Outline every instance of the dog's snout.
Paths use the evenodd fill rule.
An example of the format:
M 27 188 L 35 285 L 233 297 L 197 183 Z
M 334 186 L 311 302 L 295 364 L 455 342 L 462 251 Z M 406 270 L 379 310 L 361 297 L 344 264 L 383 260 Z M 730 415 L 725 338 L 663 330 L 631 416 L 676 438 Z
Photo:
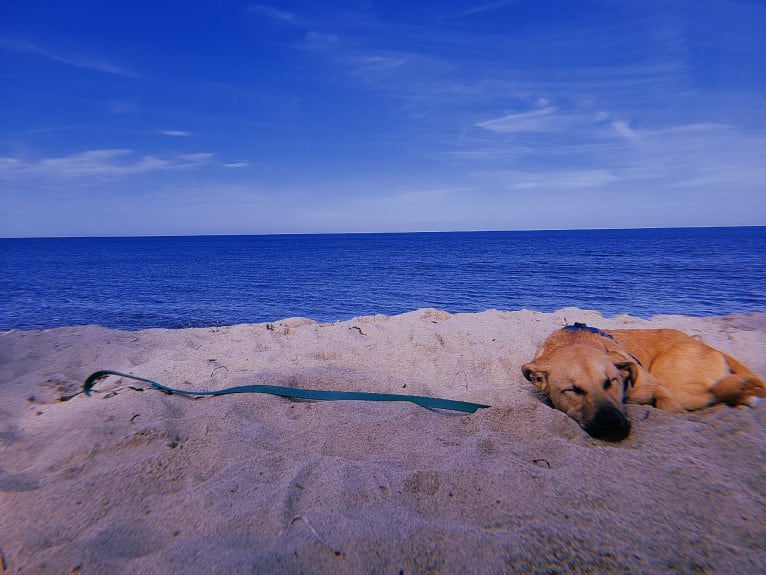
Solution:
M 593 437 L 607 441 L 619 441 L 626 438 L 630 432 L 631 426 L 626 416 L 618 409 L 612 406 L 602 406 L 597 409 L 592 418 L 583 425 L 584 430 Z

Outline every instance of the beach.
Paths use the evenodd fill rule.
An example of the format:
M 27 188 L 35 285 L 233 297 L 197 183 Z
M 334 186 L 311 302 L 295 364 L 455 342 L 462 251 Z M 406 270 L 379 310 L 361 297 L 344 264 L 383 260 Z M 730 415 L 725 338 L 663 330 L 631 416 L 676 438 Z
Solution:
M 613 445 L 589 437 L 566 415 L 551 408 L 522 376 L 521 369 L 550 332 L 576 321 L 603 329 L 675 327 L 739 359 L 766 378 L 766 312 L 712 317 L 658 316 L 648 319 L 569 308 L 550 313 L 528 311 L 452 314 L 429 308 L 394 316 L 375 315 L 329 324 L 296 317 L 270 323 L 205 328 L 122 331 L 93 326 L 5 332 L 0 337 L 0 573 L 228 574 L 281 573 L 757 573 L 766 563 L 766 406 L 732 408 L 720 405 L 692 413 L 668 414 L 646 405 L 626 406 L 633 425 L 629 438 Z M 492 405 L 471 414 L 426 409 L 410 403 L 328 402 L 298 401 L 263 394 L 243 394 L 195 399 L 162 393 L 132 380 L 113 377 L 98 383 L 90 396 L 78 393 L 85 377 L 102 368 L 143 376 L 178 389 L 207 390 L 250 384 L 423 395 Z

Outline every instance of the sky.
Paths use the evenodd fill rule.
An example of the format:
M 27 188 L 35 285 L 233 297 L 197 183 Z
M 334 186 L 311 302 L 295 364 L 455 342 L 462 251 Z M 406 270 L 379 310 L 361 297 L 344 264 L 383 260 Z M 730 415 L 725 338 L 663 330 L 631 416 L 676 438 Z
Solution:
M 0 4 L 0 237 L 317 233 L 766 225 L 766 3 L 759 0 L 505 0 L 264 2 L 171 0 L 125 2 L 5 0 Z

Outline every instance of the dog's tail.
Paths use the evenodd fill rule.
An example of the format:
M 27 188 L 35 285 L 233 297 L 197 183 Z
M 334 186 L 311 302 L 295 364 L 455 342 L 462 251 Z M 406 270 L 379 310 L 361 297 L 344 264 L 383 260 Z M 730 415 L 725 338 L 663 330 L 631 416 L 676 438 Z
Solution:
M 766 398 L 766 384 L 759 378 L 746 366 L 728 354 L 722 353 L 732 374 L 718 381 L 712 388 L 712 392 L 716 395 L 719 400 L 732 405 L 752 405 L 755 398 Z

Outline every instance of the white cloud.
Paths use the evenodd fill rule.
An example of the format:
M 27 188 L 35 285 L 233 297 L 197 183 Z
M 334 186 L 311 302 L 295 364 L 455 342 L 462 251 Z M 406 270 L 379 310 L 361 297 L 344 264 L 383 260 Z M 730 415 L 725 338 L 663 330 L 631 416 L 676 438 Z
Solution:
M 557 189 L 564 188 L 579 189 L 599 187 L 618 181 L 619 179 L 615 174 L 610 171 L 601 169 L 592 169 L 590 170 L 578 170 L 558 172 L 544 174 L 542 181 L 528 177 L 517 184 L 518 188 L 527 189 L 544 187 Z
M 189 137 L 193 134 L 187 131 L 177 130 L 160 130 L 159 133 L 166 136 L 175 137 Z
M 249 162 L 228 162 L 230 163 L 226 163 L 222 164 L 222 167 L 227 168 L 234 169 L 241 168 L 245 168 L 249 166 Z
M 696 134 L 730 129 L 733 127 L 726 124 L 710 122 L 693 123 L 667 126 L 666 127 L 650 130 L 643 131 L 640 135 L 653 136 L 662 136 L 676 134 L 684 134 L 689 133 Z
M 541 171 L 501 170 L 490 172 L 475 173 L 475 176 L 486 183 L 498 185 L 512 190 L 551 190 L 584 189 L 600 187 L 621 180 L 617 175 L 610 171 L 602 169 L 583 169 L 577 170 Z
M 30 171 L 38 171 L 42 173 L 71 177 L 95 175 L 112 176 L 141 173 L 167 167 L 168 161 L 149 155 L 134 159 L 131 150 L 121 149 L 112 149 L 110 150 L 93 150 L 67 156 L 41 159 L 37 164 L 29 164 Z
M 640 136 L 637 132 L 630 128 L 629 123 L 622 121 L 613 121 L 611 124 L 616 133 L 627 140 L 635 142 L 639 140 Z
M 192 153 L 190 154 L 181 154 L 177 156 L 178 159 L 195 165 L 209 162 L 216 154 L 210 153 Z
M 31 160 L 9 157 L 0 158 L 0 177 L 11 178 L 21 176 L 62 177 L 70 178 L 85 177 L 119 177 L 145 173 L 161 170 L 182 169 L 198 167 L 208 162 L 215 155 L 207 153 L 176 155 L 162 158 L 152 155 L 137 156 L 133 150 L 125 149 L 105 149 L 103 150 L 91 150 L 69 155 Z
M 543 108 L 522 113 L 509 114 L 505 116 L 475 124 L 480 128 L 502 134 L 508 133 L 531 132 L 545 132 L 558 131 L 561 127 L 562 116 L 555 113 L 556 109 L 552 106 L 548 106 Z
M 397 68 L 407 63 L 407 57 L 403 55 L 366 55 L 359 58 L 356 62 L 356 67 L 353 73 L 361 74 L 383 72 Z

